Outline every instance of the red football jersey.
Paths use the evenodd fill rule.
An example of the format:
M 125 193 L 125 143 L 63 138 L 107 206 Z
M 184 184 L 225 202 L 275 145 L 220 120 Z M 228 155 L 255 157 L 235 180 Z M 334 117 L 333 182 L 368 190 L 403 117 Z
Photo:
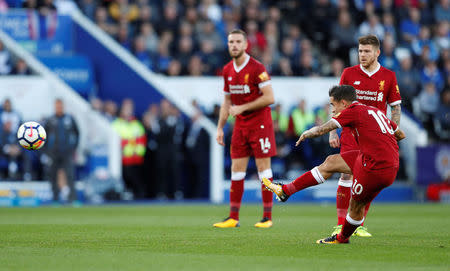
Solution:
M 379 65 L 378 69 L 370 73 L 363 69 L 360 64 L 346 69 L 345 68 L 341 76 L 340 85 L 350 85 L 354 87 L 356 91 L 358 101 L 366 105 L 373 106 L 377 108 L 386 114 L 387 110 L 387 104 L 393 106 L 401 103 L 401 98 L 399 89 L 396 78 L 395 73 Z
M 232 61 L 225 65 L 223 70 L 224 86 L 224 91 L 226 95 L 231 95 L 231 101 L 233 105 L 240 105 L 251 102 L 261 96 L 260 88 L 265 86 L 271 84 L 270 78 L 263 64 L 248 55 L 245 62 L 239 67 Z M 236 117 L 236 125 L 241 125 L 243 124 L 248 125 L 254 123 L 263 123 L 271 119 L 270 107 L 267 106 L 251 112 L 246 111 Z
M 363 156 L 363 165 L 369 169 L 380 169 L 390 167 L 399 167 L 399 160 L 398 145 L 394 133 L 398 127 L 395 123 L 389 120 L 381 110 L 371 106 L 367 106 L 355 101 L 355 102 L 332 118 L 339 127 L 349 127 L 355 130 L 355 136 Z

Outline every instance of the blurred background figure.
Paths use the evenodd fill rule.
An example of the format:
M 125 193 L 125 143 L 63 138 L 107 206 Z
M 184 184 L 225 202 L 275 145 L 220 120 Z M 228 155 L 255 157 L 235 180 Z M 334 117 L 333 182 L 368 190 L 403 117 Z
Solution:
M 145 196 L 145 180 L 143 180 L 142 168 L 144 161 L 144 157 L 146 149 L 146 136 L 144 127 L 140 121 L 136 119 L 134 111 L 134 102 L 130 99 L 125 99 L 122 103 L 119 116 L 113 122 L 113 127 L 119 135 L 121 139 L 122 153 L 122 173 L 125 184 L 128 189 L 131 190 L 135 199 L 143 199 Z
M 77 198 L 74 184 L 75 176 L 75 153 L 79 140 L 79 132 L 77 123 L 71 114 L 65 112 L 64 103 L 62 99 L 56 99 L 54 103 L 54 115 L 50 116 L 45 122 L 44 126 L 47 133 L 47 142 L 44 149 L 46 156 L 45 160 L 49 170 L 49 178 L 51 182 L 54 202 L 74 202 Z

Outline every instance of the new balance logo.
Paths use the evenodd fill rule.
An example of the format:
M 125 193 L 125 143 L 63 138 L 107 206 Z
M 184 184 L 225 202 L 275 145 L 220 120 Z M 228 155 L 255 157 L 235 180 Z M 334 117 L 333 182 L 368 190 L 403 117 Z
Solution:
M 356 85 L 360 85 L 360 81 L 356 81 L 352 84 Z
M 229 78 L 228 76 L 228 81 L 231 81 L 232 79 L 231 75 Z

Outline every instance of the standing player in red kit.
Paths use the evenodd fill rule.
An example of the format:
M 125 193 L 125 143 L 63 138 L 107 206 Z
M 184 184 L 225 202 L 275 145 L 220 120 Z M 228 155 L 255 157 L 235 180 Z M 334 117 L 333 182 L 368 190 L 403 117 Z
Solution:
M 331 120 L 320 126 L 313 127 L 302 134 L 296 144 L 298 146 L 303 140 L 320 136 L 338 128 L 352 128 L 355 132 L 355 138 L 359 145 L 359 149 L 328 156 L 325 162 L 302 175 L 292 182 L 286 185 L 275 184 L 263 178 L 264 185 L 276 194 L 281 201 L 286 201 L 289 196 L 308 187 L 322 183 L 336 172 L 343 172 L 354 176 L 351 192 L 350 207 L 346 215 L 346 219 L 340 232 L 330 237 L 318 240 L 317 243 L 333 244 L 338 243 L 348 243 L 350 237 L 363 222 L 366 205 L 370 203 L 378 194 L 381 190 L 389 186 L 394 182 L 399 166 L 399 157 L 397 141 L 403 139 L 405 135 L 394 122 L 389 120 L 382 111 L 374 107 L 365 105 L 357 101 L 357 95 L 355 89 L 348 85 L 340 85 L 330 89 L 329 94 L 334 116 Z
M 399 126 L 401 113 L 401 98 L 396 78 L 395 73 L 381 66 L 377 60 L 380 53 L 380 43 L 377 37 L 373 35 L 359 37 L 359 65 L 344 69 L 341 76 L 340 85 L 352 85 L 356 90 L 357 100 L 363 104 L 373 106 L 380 110 L 386 115 L 387 107 L 388 103 L 391 107 L 391 120 Z M 336 203 L 338 220 L 337 225 L 334 229 L 333 234 L 339 233 L 345 220 L 350 201 L 352 181 L 352 176 L 347 174 L 342 174 L 338 184 Z M 358 150 L 359 146 L 355 140 L 354 133 L 351 128 L 343 128 L 340 140 L 335 130 L 330 133 L 329 141 L 331 147 L 340 148 L 340 153 L 346 152 L 352 150 Z M 355 235 L 363 237 L 368 237 L 372 236 L 362 224 L 356 231 Z M 366 208 L 364 216 L 365 217 L 371 204 L 369 203 Z
M 260 181 L 263 177 L 272 180 L 271 157 L 276 155 L 276 147 L 270 105 L 274 103 L 274 98 L 270 78 L 264 66 L 246 53 L 247 45 L 247 37 L 245 32 L 241 30 L 232 30 L 228 36 L 228 49 L 232 60 L 223 68 L 224 88 L 224 101 L 221 106 L 216 139 L 219 144 L 224 146 L 224 134 L 223 130 L 229 115 L 236 117 L 236 121 L 231 140 L 231 160 L 232 158 L 230 197 L 230 215 L 225 220 L 214 224 L 215 227 L 226 228 L 239 227 L 239 211 L 244 190 L 244 183 L 249 157 L 254 155 Z M 263 219 L 254 226 L 261 228 L 268 228 L 272 226 L 272 215 L 273 195 L 262 184 Z

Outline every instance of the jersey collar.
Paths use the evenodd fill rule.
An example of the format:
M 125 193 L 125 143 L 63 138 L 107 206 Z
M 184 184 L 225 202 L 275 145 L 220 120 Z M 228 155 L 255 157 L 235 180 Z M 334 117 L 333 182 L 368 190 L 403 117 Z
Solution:
M 363 67 L 360 63 L 360 69 L 366 74 L 370 77 L 380 70 L 381 66 L 380 63 L 377 62 L 377 67 L 374 71 L 370 72 L 363 68 Z
M 246 55 L 246 58 L 243 64 L 240 66 L 239 67 L 235 65 L 237 64 L 235 62 L 233 59 L 233 65 L 236 72 L 239 73 L 248 63 L 250 59 L 250 57 L 247 53 Z

